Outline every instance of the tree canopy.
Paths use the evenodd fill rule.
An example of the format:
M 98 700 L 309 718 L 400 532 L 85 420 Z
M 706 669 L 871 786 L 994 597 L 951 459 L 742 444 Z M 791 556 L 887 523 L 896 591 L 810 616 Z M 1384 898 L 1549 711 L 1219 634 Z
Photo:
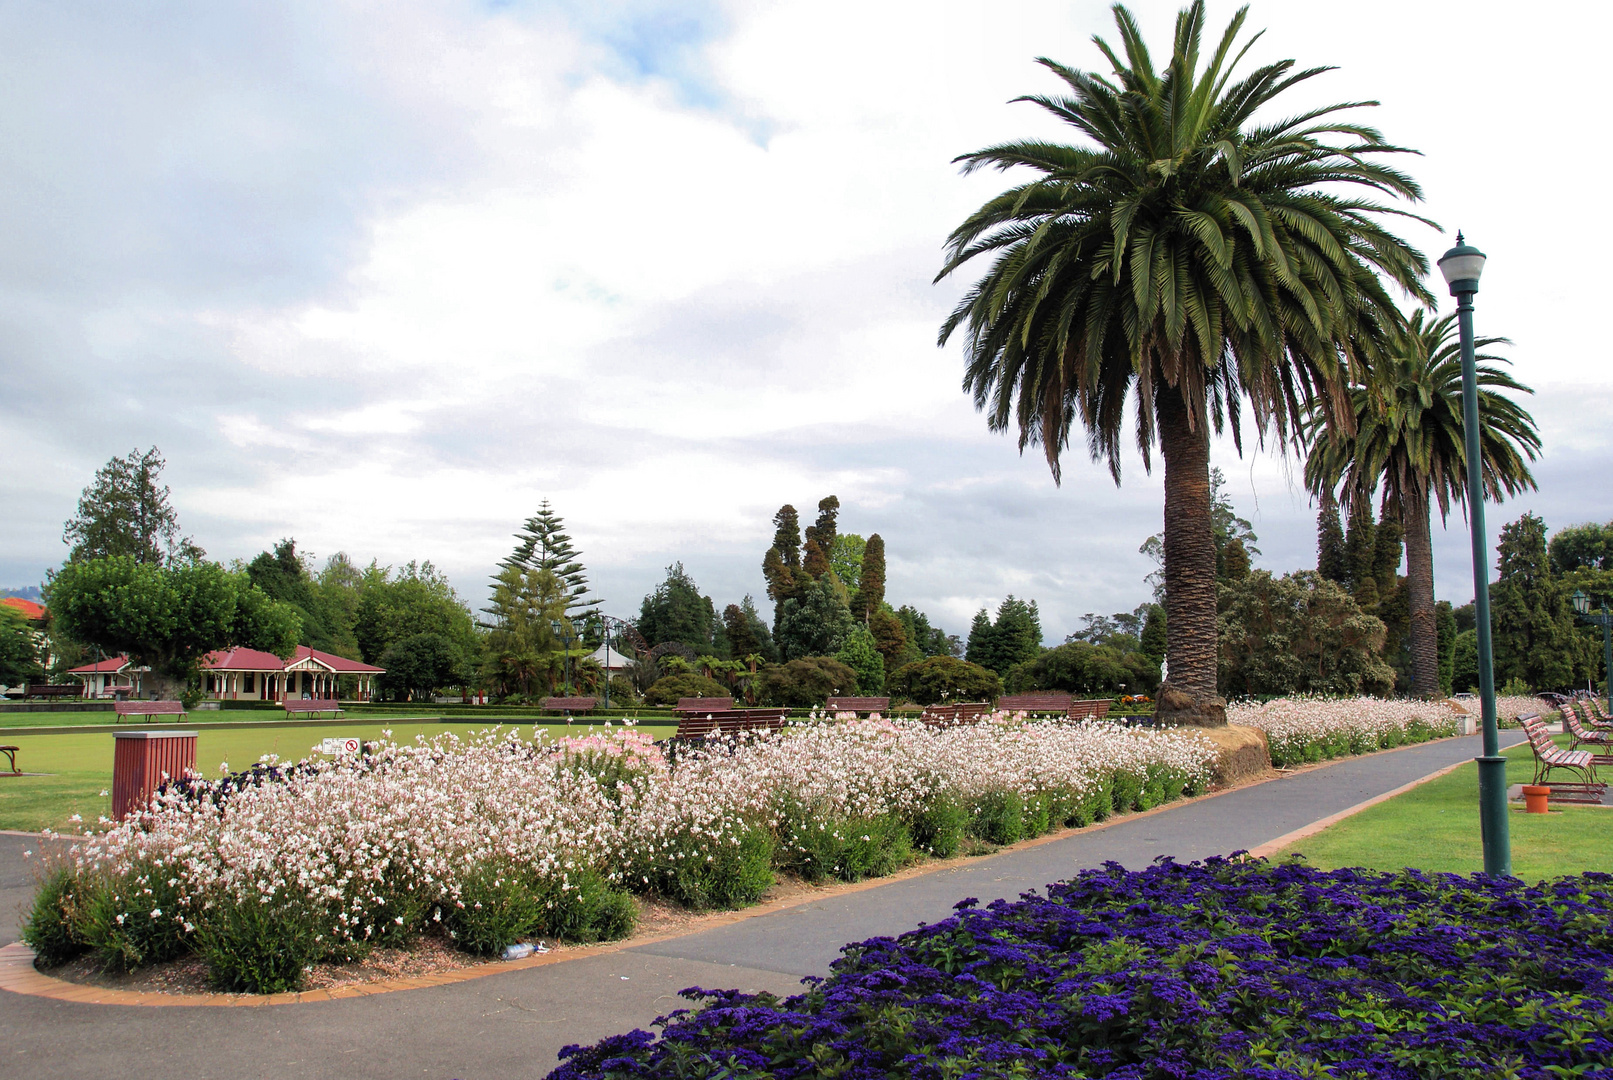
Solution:
M 155 445 L 146 451 L 132 450 L 125 457 L 109 459 L 81 494 L 75 516 L 64 525 L 63 541 L 70 546 L 70 562 L 110 556 L 127 556 L 142 564 L 160 565 L 203 558 L 205 553 L 188 537 L 181 536 L 176 512 L 169 501 L 170 489 L 159 481 L 166 464 Z

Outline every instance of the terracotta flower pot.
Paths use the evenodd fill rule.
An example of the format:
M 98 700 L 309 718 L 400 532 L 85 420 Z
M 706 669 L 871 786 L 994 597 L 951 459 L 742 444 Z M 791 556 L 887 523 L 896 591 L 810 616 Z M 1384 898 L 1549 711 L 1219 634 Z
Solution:
M 1548 813 L 1548 801 L 1551 787 L 1542 785 L 1522 785 L 1526 813 L 1539 814 Z

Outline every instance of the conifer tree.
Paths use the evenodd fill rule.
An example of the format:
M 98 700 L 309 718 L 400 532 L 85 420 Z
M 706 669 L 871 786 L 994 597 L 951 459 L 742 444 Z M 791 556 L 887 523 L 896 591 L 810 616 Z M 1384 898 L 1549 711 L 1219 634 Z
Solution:
M 827 553 L 815 537 L 806 540 L 802 568 L 803 572 L 815 580 L 822 577 L 830 571 L 830 564 Z
M 1331 491 L 1325 491 L 1322 497 L 1318 520 L 1318 573 L 1321 578 L 1341 584 L 1347 583 L 1349 575 L 1346 556 L 1344 532 L 1340 520 L 1338 504 Z
M 1553 573 L 1547 553 L 1545 521 L 1529 512 L 1501 529 L 1498 545 L 1498 576 L 1491 593 L 1495 676 L 1497 685 L 1518 678 L 1536 691 L 1564 689 L 1590 670 L 1592 663 L 1588 642 L 1576 629 L 1567 586 Z
M 601 601 L 587 598 L 588 585 L 585 567 L 580 560 L 580 554 L 564 529 L 563 519 L 552 510 L 549 500 L 543 499 L 536 514 L 526 520 L 521 531 L 515 535 L 518 541 L 513 553 L 499 564 L 503 569 L 544 570 L 554 575 L 565 598 L 565 616 L 574 621 L 597 615 Z
M 767 584 L 767 595 L 775 604 L 775 625 L 779 608 L 785 600 L 801 596 L 808 581 L 803 577 L 801 558 L 801 536 L 798 514 L 792 505 L 785 503 L 774 516 L 775 536 L 772 545 L 765 554 L 762 570 Z
M 869 536 L 864 550 L 859 587 L 853 602 L 853 615 L 866 623 L 885 601 L 886 570 L 885 545 L 881 535 L 876 533 Z
M 1348 578 L 1344 584 L 1356 595 L 1357 601 L 1361 602 L 1361 592 L 1368 582 L 1372 581 L 1373 609 L 1376 603 L 1376 577 L 1374 571 L 1375 537 L 1370 511 L 1364 504 L 1358 504 L 1351 515 L 1345 541 L 1345 562 Z

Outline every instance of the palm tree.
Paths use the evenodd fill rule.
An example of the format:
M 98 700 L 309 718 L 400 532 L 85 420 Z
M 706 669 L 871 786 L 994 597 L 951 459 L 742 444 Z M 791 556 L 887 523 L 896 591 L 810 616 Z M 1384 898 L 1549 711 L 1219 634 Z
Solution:
M 1384 505 L 1397 513 L 1404 531 L 1409 595 L 1413 693 L 1430 697 L 1439 693 L 1437 636 L 1431 541 L 1431 509 L 1436 501 L 1444 521 L 1453 501 L 1465 504 L 1465 452 L 1460 345 L 1455 315 L 1429 320 L 1419 309 L 1401 324 L 1393 327 L 1348 394 L 1354 429 L 1335 427 L 1331 434 L 1318 429 L 1306 462 L 1305 479 L 1310 492 L 1325 499 L 1335 491 L 1349 509 L 1369 507 L 1380 486 Z M 1541 445 L 1532 416 L 1500 390 L 1532 391 L 1492 365 L 1508 363 L 1502 357 L 1480 353 L 1477 371 L 1481 466 L 1486 497 L 1493 500 L 1536 487 L 1526 462 L 1534 460 Z M 1478 338 L 1478 350 L 1508 343 L 1503 337 Z
M 1384 280 L 1421 299 L 1426 260 L 1380 224 L 1384 215 L 1412 216 L 1377 199 L 1421 199 L 1415 182 L 1383 161 L 1408 150 L 1387 143 L 1377 131 L 1335 115 L 1371 101 L 1320 107 L 1268 124 L 1253 116 L 1292 87 L 1329 69 L 1295 70 L 1291 60 L 1260 67 L 1236 82 L 1232 75 L 1254 38 L 1235 48 L 1247 9 L 1237 12 L 1202 71 L 1199 50 L 1206 14 L 1201 0 L 1178 14 L 1170 64 L 1159 74 L 1130 12 L 1114 7 L 1125 59 L 1095 37 L 1114 79 L 1039 60 L 1068 86 L 1069 95 L 1025 97 L 1076 129 L 1090 146 L 1031 140 L 997 145 L 959 158 L 965 171 L 1022 167 L 1040 174 L 985 203 L 950 235 L 942 279 L 981 255 L 995 258 L 940 329 L 942 344 L 966 325 L 964 386 L 997 432 L 1017 426 L 1020 449 L 1039 442 L 1057 481 L 1060 461 L 1078 417 L 1094 460 L 1106 460 L 1117 484 L 1128 397 L 1134 398 L 1135 439 L 1148 469 L 1156 438 L 1165 469 L 1164 542 L 1169 678 L 1160 711 L 1177 722 L 1224 723 L 1216 688 L 1216 583 L 1209 486 L 1209 432 L 1229 427 L 1241 453 L 1243 408 L 1247 404 L 1260 440 L 1290 445 L 1313 406 L 1341 421 L 1348 366 L 1394 311 Z

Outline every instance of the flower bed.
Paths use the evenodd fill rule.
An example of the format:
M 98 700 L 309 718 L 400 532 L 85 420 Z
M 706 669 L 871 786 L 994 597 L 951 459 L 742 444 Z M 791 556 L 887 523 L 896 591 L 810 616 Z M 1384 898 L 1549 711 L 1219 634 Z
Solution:
M 1228 723 L 1258 728 L 1266 732 L 1273 766 L 1280 768 L 1352 754 L 1360 754 L 1457 734 L 1458 718 L 1447 702 L 1437 701 L 1389 700 L 1370 697 L 1332 698 L 1298 696 L 1278 699 L 1265 703 L 1237 703 L 1227 708 Z
M 528 935 L 587 942 L 628 933 L 637 910 L 629 892 L 653 893 L 694 909 L 755 902 L 779 872 L 846 880 L 891 872 L 919 851 L 942 858 L 954 854 L 966 836 L 1001 844 L 1203 790 L 1214 748 L 1191 732 L 1147 732 L 1104 722 L 1057 724 L 998 717 L 981 724 L 936 731 L 912 722 L 866 721 L 801 726 L 773 736 L 683 749 L 673 760 L 633 729 L 533 745 L 496 730 L 466 741 L 450 734 L 411 745 L 371 744 L 362 757 L 310 762 L 241 782 L 168 789 L 147 814 L 83 837 L 41 890 L 23 935 L 47 964 L 91 951 L 110 967 L 127 969 L 199 950 L 221 988 L 265 992 L 297 987 L 310 962 L 361 956 L 374 945 L 406 943 L 421 932 L 441 932 L 472 954 L 489 955 Z
M 664 1017 L 661 1037 L 636 1030 L 587 1048 L 567 1047 L 550 1079 L 713 1076 L 983 1077 L 1274 1078 L 1557 1077 L 1604 1074 L 1612 1057 L 1613 875 L 1588 874 L 1531 887 L 1512 879 L 1312 870 L 1297 864 L 1212 860 L 1200 865 L 1161 864 L 1132 874 L 1113 864 L 1014 903 L 960 904 L 957 916 L 901 936 L 848 946 L 829 978 L 794 998 L 686 990 L 705 1007 Z

